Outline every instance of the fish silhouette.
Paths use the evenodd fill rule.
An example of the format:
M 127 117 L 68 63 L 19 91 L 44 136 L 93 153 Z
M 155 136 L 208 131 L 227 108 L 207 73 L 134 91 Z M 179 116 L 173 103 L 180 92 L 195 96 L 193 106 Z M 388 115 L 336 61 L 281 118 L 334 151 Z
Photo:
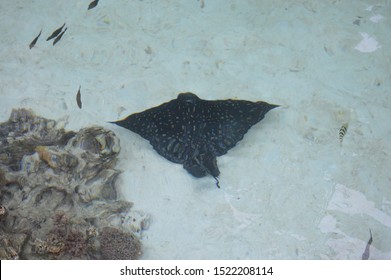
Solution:
M 29 47 L 31 50 L 35 45 L 42 32 L 42 28 L 41 31 L 39 33 L 30 44 Z
M 94 1 L 93 1 L 89 4 L 88 9 L 89 10 L 97 6 L 97 5 L 99 1 L 100 0 L 96 0 Z
M 80 85 L 79 88 L 79 89 L 77 93 L 76 98 L 77 104 L 80 109 L 82 108 L 81 95 L 81 91 L 80 93 L 81 87 Z

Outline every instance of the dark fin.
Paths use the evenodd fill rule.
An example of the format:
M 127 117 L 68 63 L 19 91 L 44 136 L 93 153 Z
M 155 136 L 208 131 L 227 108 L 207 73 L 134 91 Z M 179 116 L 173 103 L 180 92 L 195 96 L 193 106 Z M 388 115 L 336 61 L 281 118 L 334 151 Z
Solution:
M 32 49 L 35 45 L 42 32 L 42 28 L 41 30 L 35 39 L 30 43 L 29 48 Z
M 46 41 L 48 41 L 58 36 L 61 32 L 65 25 L 65 22 L 61 27 L 57 29 L 48 37 Z
M 89 10 L 96 7 L 99 1 L 100 0 L 96 0 L 92 2 L 91 2 L 88 7 L 88 11 Z
M 65 32 L 67 31 L 67 28 L 65 28 L 63 32 L 59 35 L 58 34 L 58 38 L 57 36 L 53 42 L 53 47 L 59 40 L 60 42 L 60 40 Z

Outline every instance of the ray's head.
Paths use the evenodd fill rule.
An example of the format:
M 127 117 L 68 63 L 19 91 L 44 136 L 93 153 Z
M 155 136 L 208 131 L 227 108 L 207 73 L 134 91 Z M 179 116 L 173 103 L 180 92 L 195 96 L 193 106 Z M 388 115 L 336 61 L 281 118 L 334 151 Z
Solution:
M 191 103 L 193 104 L 200 100 L 200 98 L 196 95 L 195 94 L 190 92 L 185 92 L 187 93 L 182 93 L 178 94 L 177 99 L 177 100 L 182 102 Z

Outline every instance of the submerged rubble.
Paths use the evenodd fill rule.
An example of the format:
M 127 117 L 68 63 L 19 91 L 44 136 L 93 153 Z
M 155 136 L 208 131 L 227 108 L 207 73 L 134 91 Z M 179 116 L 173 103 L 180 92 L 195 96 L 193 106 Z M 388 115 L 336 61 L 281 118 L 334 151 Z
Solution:
M 115 182 L 120 172 L 114 168 L 117 156 L 120 150 L 119 140 L 113 132 L 99 127 L 82 128 L 79 132 L 65 131 L 55 121 L 36 116 L 31 111 L 24 109 L 13 110 L 8 121 L 0 124 L 0 259 L 137 259 L 141 254 L 141 243 L 139 239 L 142 231 L 148 227 L 148 215 L 142 212 L 132 210 L 132 202 L 118 200 Z

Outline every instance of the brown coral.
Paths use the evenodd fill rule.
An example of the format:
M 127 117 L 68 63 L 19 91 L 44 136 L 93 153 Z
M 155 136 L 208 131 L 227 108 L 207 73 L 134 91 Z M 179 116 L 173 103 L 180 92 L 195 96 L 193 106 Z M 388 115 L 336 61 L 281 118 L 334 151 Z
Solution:
M 49 165 L 50 168 L 55 169 L 60 169 L 66 171 L 71 169 L 77 165 L 78 161 L 76 157 L 69 153 L 65 153 L 60 149 L 58 147 L 38 146 L 35 149 L 36 153 L 37 152 L 40 159 Z
M 81 232 L 75 231 L 71 231 L 68 235 L 66 239 L 65 248 L 65 250 L 73 256 L 76 257 L 81 257 L 86 255 L 87 251 L 87 239 L 86 235 Z
M 99 238 L 101 249 L 102 259 L 111 260 L 133 260 L 138 258 L 141 254 L 141 243 L 134 235 L 130 233 L 126 233 L 115 228 L 109 227 L 104 227 Z

